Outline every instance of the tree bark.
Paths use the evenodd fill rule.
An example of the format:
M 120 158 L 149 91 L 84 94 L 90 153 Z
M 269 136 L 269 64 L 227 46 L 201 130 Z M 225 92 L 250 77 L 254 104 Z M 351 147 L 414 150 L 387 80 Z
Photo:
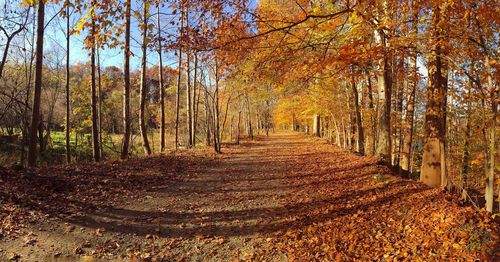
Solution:
M 364 134 L 362 122 L 361 112 L 359 104 L 359 97 L 353 70 L 351 78 L 351 87 L 353 94 L 353 101 L 354 113 L 356 125 L 356 129 L 357 139 L 356 137 L 357 145 L 357 152 L 364 155 L 365 153 Z
M 193 144 L 193 109 L 192 107 L 193 103 L 191 87 L 191 77 L 190 73 L 191 69 L 190 70 L 191 65 L 190 42 L 190 37 L 189 10 L 190 6 L 189 5 L 189 1 L 187 1 L 186 12 L 186 17 L 185 15 L 186 23 L 186 34 L 187 38 L 186 57 L 186 115 L 187 133 L 188 148 L 191 148 Z
M 94 39 L 92 44 L 91 53 L 91 107 L 92 129 L 92 141 L 93 155 L 94 161 L 99 162 L 101 159 L 99 139 L 99 129 L 98 122 L 99 124 L 98 103 L 96 81 L 96 49 L 95 34 L 96 36 L 95 14 L 91 13 L 92 19 L 91 34 Z M 94 5 L 94 2 L 92 1 L 91 5 Z
M 66 45 L 66 83 L 65 87 L 66 95 L 66 111 L 65 132 L 66 154 L 66 163 L 69 164 L 71 163 L 71 158 L 70 135 L 70 128 L 71 130 L 70 123 L 70 23 L 69 4 L 69 0 L 66 0 Z
M 377 124 L 378 128 L 377 132 L 376 156 L 381 158 L 383 162 L 390 164 L 391 156 L 391 134 L 390 125 L 391 103 L 391 85 L 389 75 L 387 68 L 388 67 L 387 58 L 387 50 L 385 50 L 387 46 L 384 32 L 377 30 L 375 32 L 375 37 L 377 44 L 381 45 L 384 49 L 382 56 L 377 60 L 378 66 L 377 72 L 378 88 L 378 101 Z
M 177 150 L 179 145 L 179 139 L 178 135 L 179 127 L 179 122 L 180 100 L 180 87 L 181 83 L 182 63 L 182 43 L 179 43 L 179 48 L 178 69 L 177 89 L 176 96 L 176 112 L 175 133 L 175 150 Z M 183 35 L 184 19 L 184 12 L 181 8 L 181 16 L 180 21 L 181 19 L 180 30 L 180 38 L 181 40 Z
M 141 135 L 143 143 L 144 152 L 148 155 L 152 154 L 151 149 L 149 142 L 147 131 L 147 124 L 145 119 L 145 115 L 148 91 L 146 76 L 147 64 L 146 66 L 147 59 L 146 54 L 147 56 L 148 35 L 147 37 L 148 25 L 148 5 L 145 0 L 143 3 L 143 24 L 142 47 L 141 76 L 140 101 L 140 112 L 139 122 Z
M 124 57 L 124 78 L 123 101 L 123 112 L 124 130 L 124 134 L 122 142 L 121 159 L 127 159 L 129 155 L 129 147 L 131 132 L 130 106 L 130 32 L 131 4 L 131 0 L 127 0 L 125 8 L 125 17 L 126 21 L 125 26 L 125 34 Z
M 215 152 L 217 153 L 221 153 L 221 139 L 220 124 L 219 115 L 220 117 L 219 106 L 219 68 L 217 59 L 217 55 L 215 55 L 215 81 L 214 102 L 214 142 Z
M 165 96 L 164 83 L 163 72 L 162 49 L 162 39 L 161 34 L 160 11 L 160 4 L 158 0 L 157 5 L 157 19 L 158 39 L 159 37 L 158 44 L 158 48 L 159 70 L 159 80 L 160 102 L 160 119 L 161 117 L 160 124 L 160 152 L 164 152 L 166 148 L 165 147 Z
M 406 113 L 405 118 L 403 124 L 403 141 L 401 153 L 401 158 L 400 167 L 404 177 L 408 177 L 410 171 L 412 150 L 413 132 L 414 114 L 416 89 L 418 82 L 418 76 L 416 60 L 417 58 L 416 47 L 411 45 L 409 56 L 409 74 L 407 95 L 408 95 L 406 106 Z M 411 34 L 417 34 L 418 25 L 417 21 L 419 16 L 415 15 L 413 21 L 412 26 L 412 30 Z
M 313 134 L 318 137 L 322 136 L 321 135 L 320 130 L 320 126 L 321 118 L 319 114 L 315 114 L 313 118 Z
M 461 172 L 460 176 L 462 184 L 462 199 L 466 199 L 467 190 L 468 186 L 468 175 L 470 171 L 471 162 L 470 147 L 470 142 L 472 138 L 471 113 L 472 115 L 471 108 L 471 102 L 467 101 L 467 108 L 466 115 L 467 113 L 466 124 L 465 137 L 464 142 L 464 146 L 462 158 L 462 165 Z M 470 94 L 471 96 L 472 83 L 469 88 L 467 100 L 471 99 Z
M 240 143 L 240 131 L 241 115 L 241 110 L 239 110 L 238 113 L 237 129 L 236 144 L 239 145 Z
M 39 1 L 38 4 L 37 32 L 37 40 L 36 55 L 35 72 L 34 95 L 32 111 L 32 116 L 29 134 L 28 161 L 28 166 L 32 167 L 36 166 L 37 158 L 37 130 L 39 123 L 42 79 L 43 58 L 44 28 L 45 6 L 44 1 Z
M 186 53 L 187 60 L 186 65 L 186 118 L 187 129 L 188 133 L 187 136 L 188 144 L 188 148 L 192 147 L 193 142 L 192 141 L 193 136 L 192 131 L 192 118 L 193 114 L 192 109 L 192 98 L 191 85 L 190 68 L 190 64 L 191 62 L 189 50 L 187 48 Z M 188 22 L 187 25 L 189 25 Z
M 368 137 L 369 142 L 368 153 L 370 155 L 374 155 L 375 153 L 376 139 L 376 122 L 374 117 L 375 113 L 374 101 L 372 87 L 370 74 L 368 70 L 366 70 L 365 73 L 366 83 L 368 95 L 368 107 L 369 111 L 370 127 L 370 134 Z
M 205 94 L 204 98 L 205 102 L 205 117 L 206 123 L 205 121 L 206 129 L 206 144 L 207 146 L 211 146 L 211 114 L 210 110 L 209 99 L 208 89 L 205 85 Z
M 97 50 L 97 65 L 98 85 L 98 129 L 99 135 L 100 155 L 102 159 L 103 157 L 103 150 L 102 129 L 102 87 L 101 76 L 100 55 L 100 50 L 99 52 L 100 47 L 98 45 Z
M 193 110 L 192 131 L 192 144 L 194 148 L 196 145 L 196 137 L 197 123 L 198 113 L 199 99 L 199 95 L 197 92 L 197 84 L 198 78 L 197 80 L 198 74 L 198 68 L 197 70 L 198 64 L 198 55 L 196 51 L 194 54 L 194 66 L 193 97 Z
M 252 124 L 251 117 L 250 104 L 248 94 L 245 90 L 246 103 L 247 105 L 247 112 L 248 116 L 247 120 L 248 128 L 248 135 L 251 140 L 253 140 L 253 135 Z
M 388 60 L 388 56 L 389 48 L 386 34 L 383 28 L 379 28 L 373 31 L 376 44 L 381 47 L 381 54 L 377 62 L 377 74 L 378 94 L 377 127 L 378 127 L 377 134 L 375 155 L 380 158 L 384 163 L 389 164 L 391 163 L 391 129 L 390 125 L 391 115 L 391 87 L 392 83 L 390 78 Z M 378 14 L 379 21 L 383 21 L 385 16 L 387 16 L 388 8 L 388 2 L 383 0 L 378 8 Z
M 442 156 L 444 153 L 445 133 L 446 107 L 445 103 L 447 91 L 447 69 L 445 63 L 441 58 L 442 54 L 441 45 L 437 40 L 440 39 L 442 33 L 439 24 L 441 17 L 441 11 L 439 7 L 434 7 L 432 17 L 432 26 L 431 30 L 433 38 L 431 45 L 431 53 L 429 57 L 428 67 L 429 77 L 429 85 L 426 91 L 427 101 L 425 115 L 425 129 L 424 134 L 425 142 L 424 142 L 420 180 L 429 186 L 442 187 L 446 186 L 446 179 L 443 175 L 445 170 L 445 162 Z
M 485 54 L 485 68 L 487 72 L 487 76 L 488 92 L 491 98 L 491 118 L 487 133 L 489 137 L 487 153 L 487 164 L 485 170 L 486 181 L 485 192 L 485 201 L 486 199 L 485 207 L 488 212 L 493 212 L 494 194 L 495 163 L 495 155 L 498 151 L 496 144 L 496 121 L 498 108 L 497 104 L 497 100 L 500 95 L 500 89 L 499 89 L 493 85 L 493 80 L 492 71 L 488 54 Z

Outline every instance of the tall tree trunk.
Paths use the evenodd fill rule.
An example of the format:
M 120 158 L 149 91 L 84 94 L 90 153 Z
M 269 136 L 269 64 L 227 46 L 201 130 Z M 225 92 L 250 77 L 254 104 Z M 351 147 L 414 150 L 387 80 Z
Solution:
M 432 17 L 432 26 L 431 30 L 433 38 L 431 45 L 432 49 L 428 62 L 429 81 L 429 85 L 426 91 L 427 102 L 425 116 L 425 128 L 424 135 L 425 141 L 423 149 L 422 164 L 420 178 L 426 185 L 437 187 L 442 186 L 446 186 L 446 179 L 443 175 L 445 170 L 445 162 L 443 158 L 445 138 L 446 104 L 445 105 L 447 90 L 447 68 L 444 60 L 442 60 L 442 54 L 441 43 L 437 40 L 441 38 L 442 30 L 439 25 L 441 18 L 441 12 L 440 7 L 434 7 Z
M 241 115 L 241 110 L 239 110 L 238 113 L 237 129 L 236 144 L 240 145 L 240 131 Z
M 229 111 L 229 107 L 232 96 L 232 92 L 231 95 L 230 93 L 228 99 L 226 103 L 224 116 L 222 124 L 221 134 L 221 138 L 222 140 L 222 135 L 224 132 L 227 119 L 227 118 Z
M 490 94 L 491 104 L 491 118 L 487 133 L 489 137 L 487 153 L 487 164 L 485 170 L 486 181 L 485 192 L 485 198 L 486 202 L 485 207 L 488 212 L 493 212 L 494 194 L 495 162 L 495 155 L 498 151 L 496 144 L 496 123 L 497 113 L 498 109 L 497 100 L 500 96 L 500 89 L 494 86 L 493 83 L 492 71 L 488 54 L 486 52 L 485 57 L 485 68 L 487 72 L 487 80 L 488 88 L 487 92 Z
M 198 68 L 197 70 L 198 64 L 198 56 L 197 52 L 194 52 L 194 66 L 193 97 L 193 108 L 192 113 L 193 111 L 192 130 L 192 139 L 191 137 L 192 142 L 192 146 L 195 147 L 196 145 L 196 134 L 197 124 L 198 112 L 199 98 L 199 94 L 197 94 L 197 84 L 198 78 L 197 80 Z
M 387 50 L 384 51 L 382 56 L 378 60 L 377 78 L 378 82 L 378 103 L 377 124 L 378 128 L 377 133 L 377 140 L 375 156 L 382 158 L 385 163 L 390 163 L 391 145 L 390 119 L 391 109 L 391 85 L 389 75 L 387 68 L 388 67 L 387 58 Z M 377 44 L 381 45 L 385 49 L 386 49 L 386 41 L 384 32 L 377 30 L 375 32 L 375 37 Z
M 400 163 L 401 150 L 402 140 L 402 129 L 403 93 L 406 88 L 407 80 L 405 74 L 405 64 L 404 59 L 405 53 L 395 59 L 395 64 L 392 68 L 395 81 L 393 91 L 394 89 L 394 112 L 392 134 L 393 134 L 392 143 L 392 165 L 398 167 L 399 167 Z
M 331 114 L 333 121 L 335 129 L 336 137 L 336 142 L 335 144 L 339 147 L 341 147 L 340 133 L 340 129 L 339 128 L 338 123 L 335 117 L 333 117 L 333 114 Z
M 32 116 L 29 134 L 28 161 L 28 166 L 32 167 L 36 166 L 37 158 L 37 131 L 39 123 L 40 111 L 40 107 L 42 79 L 43 57 L 43 48 L 45 7 L 44 1 L 39 1 L 38 4 L 37 32 L 37 40 L 36 55 L 35 72 L 34 95 L 32 111 Z
M 353 94 L 353 103 L 356 126 L 357 140 L 356 138 L 357 143 L 357 147 L 358 153 L 363 154 L 364 156 L 365 153 L 364 134 L 362 122 L 361 112 L 359 104 L 359 97 L 357 88 L 354 74 L 354 70 L 353 70 L 351 78 L 351 87 Z
M 178 72 L 177 86 L 176 99 L 176 112 L 175 133 L 175 147 L 176 151 L 178 149 L 179 141 L 178 133 L 179 129 L 179 122 L 180 100 L 180 87 L 181 83 L 182 65 L 182 43 L 179 43 Z M 184 19 L 184 12 L 181 8 L 181 16 L 180 21 L 181 19 L 180 30 L 180 38 L 181 40 L 183 35 Z
M 151 155 L 151 148 L 149 142 L 147 131 L 147 124 L 145 119 L 145 115 L 148 92 L 148 89 L 146 77 L 147 64 L 146 66 L 147 56 L 146 58 L 147 52 L 148 38 L 147 34 L 148 28 L 148 5 L 147 1 L 143 1 L 143 19 L 144 25 L 143 23 L 142 42 L 142 46 L 141 77 L 140 100 L 140 113 L 139 122 L 144 151 L 147 155 Z
M 26 70 L 26 77 L 27 81 L 25 86 L 26 92 L 25 101 L 24 99 L 25 104 L 24 108 L 23 117 L 24 126 L 23 131 L 23 144 L 21 152 L 21 166 L 25 166 L 26 159 L 27 147 L 29 147 L 29 142 L 30 122 L 31 120 L 29 115 L 31 110 L 30 104 L 31 100 L 31 95 L 33 76 L 33 63 L 35 60 L 35 45 L 32 44 L 30 47 L 29 66 L 26 60 L 25 65 L 29 67 Z M 31 43 L 35 42 L 37 24 L 33 22 L 32 27 L 31 40 L 30 38 Z M 37 19 L 37 10 L 33 10 L 33 21 Z
M 470 171 L 471 163 L 470 146 L 470 142 L 472 138 L 471 113 L 472 115 L 471 108 L 471 104 L 470 100 L 472 85 L 469 88 L 467 100 L 467 108 L 466 115 L 467 113 L 466 122 L 466 128 L 465 133 L 464 146 L 462 158 L 461 178 L 462 186 L 462 199 L 466 199 L 467 190 L 468 188 L 468 175 Z
M 125 34 L 124 57 L 124 78 L 123 101 L 123 112 L 124 130 L 124 134 L 122 142 L 121 159 L 126 159 L 129 155 L 129 146 L 131 134 L 130 104 L 130 31 L 131 9 L 131 0 L 127 0 L 126 3 L 125 17 L 126 21 L 125 26 Z
M 92 45 L 91 52 L 91 107 L 92 129 L 92 139 L 93 157 L 96 162 L 99 162 L 101 159 L 99 139 L 99 129 L 98 125 L 99 121 L 97 94 L 96 79 L 96 43 L 94 38 Z M 94 37 L 96 35 L 95 14 L 91 14 L 92 18 L 91 33 Z M 94 5 L 94 1 L 92 1 L 91 5 Z
M 378 93 L 377 129 L 376 150 L 375 155 L 383 160 L 384 163 L 391 164 L 391 130 L 390 126 L 391 110 L 391 87 L 392 83 L 390 77 L 389 71 L 388 56 L 389 51 L 387 38 L 383 28 L 374 30 L 374 36 L 376 44 L 382 48 L 382 53 L 380 57 L 377 61 L 378 66 L 377 71 Z M 384 0 L 379 8 L 379 21 L 383 21 L 385 16 L 388 16 L 388 3 Z
M 245 93 L 247 109 L 248 119 L 247 117 L 248 131 L 248 135 L 251 140 L 253 140 L 253 135 L 252 124 L 251 117 L 250 104 L 248 94 L 245 90 Z
M 164 85 L 163 72 L 162 49 L 162 39 L 161 34 L 160 11 L 160 3 L 158 0 L 157 4 L 157 19 L 158 39 L 159 37 L 158 44 L 158 48 L 159 70 L 159 79 L 160 101 L 160 119 L 161 117 L 160 124 L 160 152 L 165 152 L 165 94 Z
M 348 145 L 347 138 L 347 132 L 346 130 L 344 118 L 342 116 L 341 121 L 342 137 L 343 138 L 342 141 L 342 148 L 347 149 Z
M 376 139 L 376 130 L 375 111 L 373 94 L 372 87 L 371 79 L 369 71 L 366 68 L 365 73 L 366 83 L 368 99 L 368 103 L 370 127 L 370 134 L 368 137 L 369 142 L 368 153 L 370 155 L 374 155 L 375 153 Z
M 408 176 L 410 171 L 412 150 L 413 132 L 414 115 L 415 101 L 416 90 L 418 82 L 418 76 L 416 60 L 417 58 L 416 47 L 411 45 L 409 55 L 409 72 L 408 87 L 407 94 L 408 96 L 406 104 L 406 113 L 403 124 L 403 141 L 401 153 L 401 161 L 400 166 L 404 176 Z M 416 35 L 418 31 L 418 16 L 414 14 L 411 33 L 412 34 Z
M 66 154 L 66 162 L 68 165 L 71 161 L 70 133 L 70 128 L 71 130 L 70 123 L 70 21 L 69 4 L 69 0 L 66 0 L 66 45 L 66 83 L 65 87 L 66 95 L 66 111 L 65 132 Z
M 205 93 L 204 97 L 205 103 L 205 116 L 206 124 L 205 122 L 206 128 L 206 145 L 209 146 L 211 145 L 211 114 L 210 110 L 209 99 L 208 89 L 209 88 L 205 87 Z
M 221 139 L 220 124 L 219 115 L 220 117 L 219 106 L 219 68 L 217 59 L 217 55 L 215 53 L 215 81 L 214 102 L 214 142 L 215 150 L 217 153 L 221 153 Z
M 193 114 L 193 109 L 192 107 L 193 103 L 191 87 L 191 71 L 190 67 L 191 67 L 190 41 L 190 37 L 189 10 L 190 6 L 189 5 L 189 1 L 187 1 L 186 12 L 186 17 L 185 15 L 186 23 L 187 38 L 186 59 L 186 115 L 187 133 L 188 148 L 192 147 L 193 143 L 193 118 L 192 120 Z
M 189 49 L 187 49 L 186 52 L 187 61 L 186 64 L 186 114 L 187 134 L 188 148 L 192 147 L 193 142 L 192 141 L 193 136 L 192 133 L 192 114 L 193 116 L 192 107 L 192 98 L 191 85 L 190 68 L 190 64 L 191 62 Z
M 320 126 L 321 118 L 319 114 L 315 114 L 313 117 L 313 134 L 318 137 L 320 137 L 321 136 L 320 131 Z
M 103 150 L 102 129 L 102 87 L 101 76 L 100 55 L 100 50 L 99 52 L 100 47 L 98 45 L 97 50 L 97 64 L 98 84 L 98 129 L 99 135 L 100 153 L 101 159 L 103 156 Z

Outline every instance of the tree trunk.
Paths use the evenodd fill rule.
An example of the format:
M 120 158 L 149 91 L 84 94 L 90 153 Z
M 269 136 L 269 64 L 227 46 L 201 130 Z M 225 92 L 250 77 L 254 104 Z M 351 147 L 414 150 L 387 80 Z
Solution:
M 186 66 L 186 120 L 188 135 L 187 133 L 188 148 L 192 147 L 192 115 L 193 115 L 192 110 L 191 84 L 190 73 L 190 62 L 191 64 L 189 50 L 186 50 L 186 55 L 187 59 Z M 186 25 L 189 25 L 188 21 Z
M 99 52 L 100 47 L 98 45 L 97 50 L 97 64 L 98 84 L 98 131 L 99 135 L 100 155 L 102 159 L 103 157 L 103 150 L 102 129 L 102 87 L 101 76 L 100 55 L 100 50 Z
M 216 153 L 221 153 L 221 139 L 220 124 L 219 115 L 220 117 L 219 106 L 219 69 L 218 64 L 217 57 L 215 54 L 215 81 L 214 102 L 214 144 Z
M 160 102 L 160 119 L 161 117 L 160 124 L 160 152 L 164 152 L 166 148 L 165 147 L 165 94 L 164 85 L 163 72 L 162 49 L 162 39 L 161 34 L 160 11 L 160 4 L 158 0 L 157 5 L 157 19 L 158 39 L 159 37 L 158 44 L 158 48 L 159 70 L 159 80 Z
M 356 139 L 357 143 L 357 147 L 358 153 L 365 155 L 364 134 L 362 122 L 361 112 L 359 104 L 359 97 L 353 70 L 351 78 L 351 87 L 353 94 L 353 101 L 354 113 L 356 125 L 356 131 L 357 137 Z
M 66 163 L 70 165 L 71 159 L 70 136 L 70 23 L 69 4 L 69 0 L 66 0 L 66 58 L 66 83 L 65 87 L 66 95 L 66 111 L 65 132 L 66 154 Z
M 199 95 L 197 92 L 197 84 L 198 78 L 197 80 L 198 68 L 197 70 L 198 64 L 198 56 L 196 51 L 194 54 L 194 60 L 195 58 L 194 65 L 194 71 L 193 92 L 193 110 L 192 131 L 192 144 L 194 148 L 196 145 L 196 135 L 197 123 L 198 113 L 199 99 Z
M 487 72 L 488 93 L 490 94 L 491 100 L 491 118 L 489 126 L 488 135 L 489 137 L 487 153 L 487 164 L 485 170 L 486 181 L 485 192 L 485 198 L 486 202 L 485 207 L 488 212 L 493 212 L 494 194 L 495 163 L 495 155 L 498 151 L 496 144 L 496 133 L 495 135 L 497 112 L 498 108 L 497 104 L 497 100 L 500 95 L 500 90 L 493 85 L 492 71 L 488 54 L 485 54 L 485 68 Z
M 321 119 L 319 114 L 315 114 L 313 118 L 313 134 L 318 137 L 322 136 L 321 135 L 320 130 L 320 125 Z
M 252 124 L 251 117 L 250 104 L 248 94 L 246 91 L 245 93 L 247 108 L 247 112 L 248 116 L 247 120 L 248 126 L 248 135 L 251 140 L 253 140 L 253 135 Z
M 28 166 L 32 167 L 36 166 L 37 158 L 37 129 L 39 124 L 40 110 L 40 104 L 42 81 L 43 55 L 44 22 L 45 10 L 45 6 L 44 1 L 39 1 L 38 6 L 37 31 L 37 39 L 36 56 L 35 73 L 34 96 L 32 111 L 32 116 L 29 134 L 28 161 Z
M 368 94 L 368 106 L 369 110 L 370 128 L 370 134 L 368 137 L 369 141 L 368 154 L 370 155 L 374 155 L 375 153 L 376 139 L 376 122 L 374 117 L 375 113 L 374 101 L 372 87 L 370 74 L 368 70 L 366 70 L 365 73 L 367 90 Z
M 129 146 L 131 134 L 130 104 L 130 36 L 131 4 L 131 0 L 127 0 L 126 3 L 125 17 L 126 21 L 125 26 L 125 34 L 124 57 L 124 78 L 123 101 L 123 112 L 124 130 L 124 134 L 122 142 L 121 159 L 127 159 L 129 155 Z
M 410 46 L 409 63 L 409 71 L 410 79 L 408 79 L 408 88 L 407 92 L 408 96 L 406 106 L 406 113 L 405 118 L 403 124 L 403 141 L 401 153 L 401 159 L 400 166 L 403 176 L 407 177 L 409 174 L 411 163 L 412 147 L 413 135 L 413 131 L 415 100 L 416 90 L 418 82 L 417 64 L 416 63 L 417 55 L 415 46 Z M 414 21 L 412 24 L 412 34 L 417 34 L 418 25 L 417 21 L 419 16 L 415 15 L 414 17 Z
M 208 90 L 205 86 L 205 107 L 206 131 L 206 145 L 209 146 L 211 145 L 211 122 L 210 124 L 211 116 L 210 107 L 208 97 L 209 97 Z
M 148 89 L 146 77 L 146 73 L 147 67 L 146 63 L 147 59 L 146 57 L 147 53 L 148 38 L 147 34 L 148 28 L 148 4 L 145 0 L 143 3 L 143 18 L 144 20 L 142 36 L 143 38 L 142 46 L 141 76 L 140 101 L 140 112 L 139 122 L 144 151 L 147 155 L 151 155 L 151 150 L 148 137 L 147 130 L 147 124 L 145 119 L 146 103 L 148 93 Z
M 193 143 L 193 132 L 192 128 L 193 118 L 192 120 L 193 114 L 193 107 L 192 109 L 193 100 L 191 96 L 191 81 L 190 74 L 191 68 L 190 70 L 191 62 L 190 49 L 189 45 L 190 41 L 189 26 L 190 26 L 189 21 L 189 1 L 187 1 L 186 14 L 185 18 L 186 20 L 186 28 L 188 40 L 187 39 L 186 58 L 186 113 L 187 135 L 187 139 L 188 143 L 187 146 L 188 148 L 192 147 Z
M 236 144 L 240 145 L 240 131 L 241 115 L 241 110 L 239 110 L 238 113 L 237 129 Z
M 182 43 L 179 43 L 179 47 L 178 70 L 177 88 L 176 97 L 176 112 L 175 133 L 175 150 L 177 150 L 179 145 L 179 139 L 178 135 L 179 127 L 179 122 L 180 100 L 180 87 L 181 83 L 182 63 Z M 180 30 L 180 39 L 182 39 L 184 23 L 184 13 L 182 9 L 181 10 L 181 16 L 180 21 L 181 19 Z
M 343 139 L 342 144 L 342 148 L 346 149 L 348 147 L 347 136 L 347 132 L 346 130 L 344 118 L 342 116 L 341 121 L 342 137 Z
M 420 178 L 426 185 L 437 187 L 442 186 L 446 186 L 446 180 L 443 176 L 445 169 L 445 163 L 443 160 L 445 137 L 446 106 L 445 104 L 447 89 L 447 69 L 445 63 L 441 58 L 442 53 L 441 44 L 437 42 L 441 35 L 441 28 L 439 28 L 440 15 L 440 8 L 436 7 L 433 11 L 432 20 L 432 26 L 431 30 L 434 40 L 431 44 L 432 50 L 428 61 L 429 85 L 426 91 L 427 102 L 425 116 L 425 126 L 424 137 L 425 141 L 423 149 L 422 164 Z
M 468 184 L 468 175 L 470 171 L 471 162 L 470 147 L 470 142 L 472 138 L 471 113 L 472 115 L 471 108 L 471 102 L 467 100 L 467 111 L 466 126 L 464 144 L 464 148 L 462 157 L 462 161 L 461 176 L 460 176 L 462 184 L 462 197 L 465 201 L 466 197 Z M 470 100 L 472 85 L 469 89 L 467 99 Z
M 384 33 L 382 30 L 375 30 L 375 39 L 378 45 L 381 45 L 384 50 L 382 55 L 378 60 L 377 78 L 378 82 L 378 104 L 377 121 L 378 125 L 376 150 L 375 155 L 381 158 L 385 163 L 390 164 L 391 156 L 391 138 L 390 125 L 391 103 L 391 82 L 387 68 L 388 67 L 387 58 L 387 51 L 386 49 L 387 45 Z
M 96 46 L 95 38 L 91 49 L 91 107 L 92 129 L 92 139 L 93 157 L 96 162 L 99 162 L 101 159 L 99 139 L 99 125 L 98 127 L 99 120 L 97 95 L 96 78 L 96 50 L 95 46 Z M 94 19 L 95 14 L 91 14 L 92 18 L 91 34 L 94 36 L 96 35 L 96 31 L 95 18 Z M 95 3 L 92 1 L 91 6 Z
M 393 71 L 392 75 L 395 80 L 394 83 L 393 93 L 394 103 L 393 105 L 394 111 L 392 134 L 393 136 L 392 139 L 392 166 L 399 167 L 400 163 L 400 159 L 402 142 L 402 125 L 403 97 L 403 93 L 406 88 L 407 84 L 407 80 L 405 74 L 405 65 L 404 58 L 405 54 L 403 53 L 400 57 L 396 57 L 395 62 L 395 66 L 391 67 Z M 401 71 L 403 72 L 402 77 L 401 75 Z
M 26 79 L 27 79 L 25 87 L 26 91 L 26 94 L 24 102 L 25 103 L 23 113 L 23 142 L 21 150 L 21 166 L 25 166 L 27 149 L 29 145 L 30 120 L 29 114 L 31 109 L 29 105 L 31 101 L 31 92 L 33 76 L 33 63 L 35 59 L 34 54 L 35 45 L 30 45 L 29 66 L 25 59 L 25 65 L 28 65 L 28 68 L 26 70 Z M 36 28 L 37 24 L 33 22 L 32 27 L 31 40 L 30 38 L 31 43 L 35 43 Z M 34 9 L 33 16 L 33 21 L 36 19 L 37 13 Z

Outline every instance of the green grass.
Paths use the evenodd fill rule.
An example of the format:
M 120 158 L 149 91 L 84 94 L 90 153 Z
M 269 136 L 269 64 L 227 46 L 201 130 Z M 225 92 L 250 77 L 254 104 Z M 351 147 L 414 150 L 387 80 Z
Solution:
M 40 155 L 40 161 L 42 165 L 64 163 L 66 158 L 66 144 L 64 131 L 51 131 L 50 140 L 45 150 Z M 19 165 L 20 161 L 22 138 L 20 134 L 12 136 L 0 136 L 0 166 L 7 166 Z M 70 143 L 72 159 L 78 161 L 92 160 L 92 151 L 91 134 L 79 134 L 77 139 L 75 133 L 70 133 Z M 122 134 L 111 134 L 103 132 L 102 136 L 103 146 L 102 144 L 103 156 L 106 159 L 115 159 L 119 157 L 121 148 Z M 139 134 L 133 134 L 131 141 L 131 153 L 134 155 L 144 155 L 144 151 L 142 148 L 142 140 Z M 160 135 L 158 130 L 150 130 L 149 137 L 151 146 L 154 153 L 160 152 Z M 167 139 L 166 143 L 168 149 L 174 149 L 174 143 L 173 134 L 166 134 Z M 181 142 L 183 141 L 183 137 L 181 137 Z

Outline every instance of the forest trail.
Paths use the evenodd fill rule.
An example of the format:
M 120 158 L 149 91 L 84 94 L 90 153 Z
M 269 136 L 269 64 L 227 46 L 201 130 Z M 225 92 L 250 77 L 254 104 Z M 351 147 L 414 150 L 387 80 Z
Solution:
M 378 260 L 393 258 L 426 258 L 434 260 L 454 258 L 470 259 L 491 256 L 498 238 L 493 221 L 469 207 L 462 207 L 456 198 L 412 180 L 401 179 L 369 157 L 361 157 L 327 144 L 322 140 L 296 133 L 277 133 L 268 137 L 260 136 L 253 141 L 245 141 L 242 145 L 223 147 L 223 156 L 208 155 L 208 149 L 195 149 L 191 155 L 183 154 L 100 164 L 96 167 L 61 168 L 57 170 L 39 169 L 40 175 L 57 176 L 70 185 L 75 177 L 84 176 L 78 183 L 85 185 L 58 189 L 57 185 L 47 186 L 48 195 L 56 194 L 53 200 L 41 195 L 29 208 L 37 210 L 33 215 L 41 220 L 35 224 L 28 223 L 6 235 L 0 242 L 0 258 L 9 258 L 15 253 L 23 261 L 71 261 L 82 257 L 108 260 L 128 260 L 131 256 L 147 260 L 206 261 L 264 260 L 273 261 L 348 260 L 357 259 Z M 103 188 L 112 185 L 115 191 L 101 193 L 92 191 L 98 184 Z M 85 182 L 94 179 L 89 173 L 99 177 L 104 183 Z M 69 194 L 85 194 L 73 200 Z M 98 170 L 93 173 L 86 169 Z M 23 194 L 15 199 L 23 199 Z

